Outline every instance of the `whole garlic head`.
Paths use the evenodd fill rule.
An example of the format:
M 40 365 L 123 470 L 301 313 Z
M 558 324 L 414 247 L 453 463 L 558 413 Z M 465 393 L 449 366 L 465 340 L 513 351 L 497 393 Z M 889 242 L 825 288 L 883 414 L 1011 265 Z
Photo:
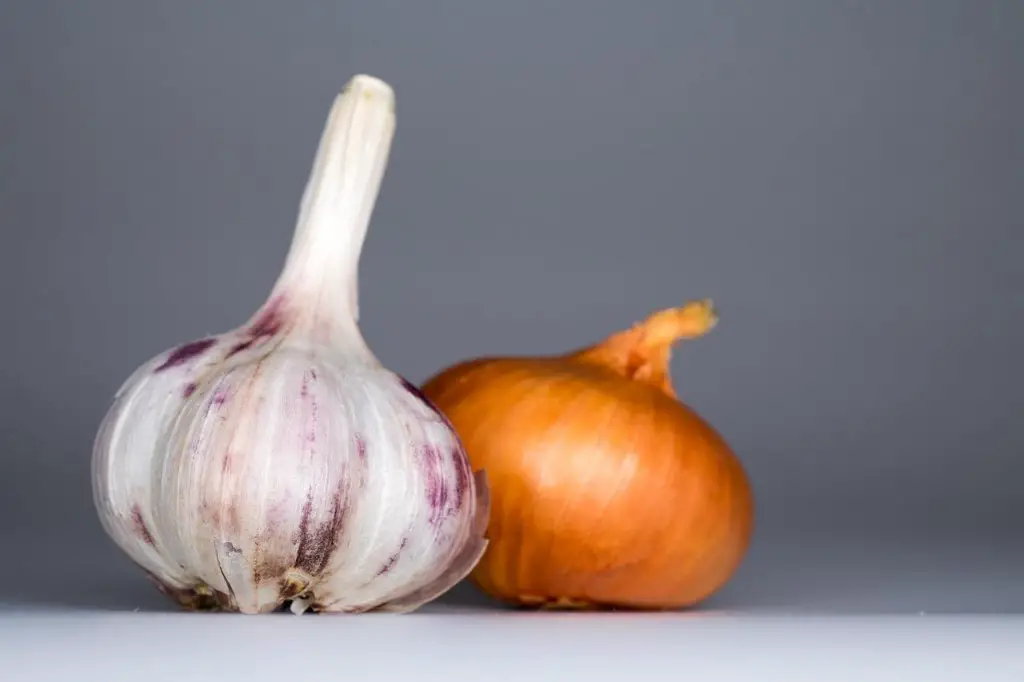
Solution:
M 381 365 L 359 333 L 356 281 L 359 257 L 394 134 L 394 95 L 388 84 L 368 76 L 355 76 L 334 101 L 303 198 L 291 250 L 271 295 L 247 324 L 224 334 L 196 340 L 160 354 L 136 370 L 119 391 L 97 434 L 92 458 L 95 503 L 106 532 L 163 590 L 185 606 L 262 613 L 290 604 L 293 611 L 360 612 L 375 610 L 409 611 L 435 598 L 466 576 L 483 554 L 489 505 L 484 475 L 473 471 L 452 426 L 415 387 Z

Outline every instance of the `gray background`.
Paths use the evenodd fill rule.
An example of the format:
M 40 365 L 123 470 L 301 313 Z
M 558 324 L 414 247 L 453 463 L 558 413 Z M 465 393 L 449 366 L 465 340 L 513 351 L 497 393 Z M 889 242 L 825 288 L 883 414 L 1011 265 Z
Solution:
M 711 295 L 723 318 L 711 337 L 677 350 L 673 371 L 680 393 L 727 436 L 748 468 L 758 495 L 757 537 L 742 570 L 708 607 L 899 611 L 1012 611 L 1024 608 L 1021 394 L 1024 137 L 1022 79 L 1024 4 L 1013 0 L 695 2 L 590 0 L 302 2 L 59 2 L 36 0 L 0 5 L 1 277 L 5 316 L 0 383 L 0 603 L 118 609 L 168 607 L 102 534 L 91 506 L 88 465 L 92 437 L 117 385 L 141 362 L 174 343 L 238 325 L 262 301 L 282 264 L 318 135 L 332 97 L 353 72 L 367 72 L 393 83 L 398 95 L 398 134 L 361 265 L 362 320 L 367 340 L 386 364 L 418 382 L 452 361 L 477 354 L 557 352 L 593 341 L 661 307 Z M 449 599 L 476 599 L 463 585 Z

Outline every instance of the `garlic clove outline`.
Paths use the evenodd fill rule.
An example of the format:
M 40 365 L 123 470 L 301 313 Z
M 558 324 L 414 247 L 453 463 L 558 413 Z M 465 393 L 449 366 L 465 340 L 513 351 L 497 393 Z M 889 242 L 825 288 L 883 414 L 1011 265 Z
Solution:
M 288 605 L 295 614 L 310 609 L 327 612 L 410 611 L 437 597 L 467 576 L 485 551 L 489 500 L 486 475 L 472 471 L 462 444 L 447 419 L 411 384 L 380 364 L 358 329 L 357 269 L 361 248 L 384 173 L 394 131 L 394 92 L 384 81 L 360 74 L 352 79 L 332 105 L 302 199 L 294 236 L 283 270 L 266 301 L 245 325 L 222 334 L 194 340 L 147 360 L 121 386 L 99 428 L 93 447 L 93 486 L 95 505 L 106 533 L 167 594 L 186 608 L 265 613 Z

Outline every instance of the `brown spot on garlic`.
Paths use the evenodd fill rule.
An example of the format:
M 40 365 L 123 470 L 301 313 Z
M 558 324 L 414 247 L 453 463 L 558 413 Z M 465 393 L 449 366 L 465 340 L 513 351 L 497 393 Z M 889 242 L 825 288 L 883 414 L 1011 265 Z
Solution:
M 257 542 L 256 551 L 256 556 L 260 558 L 255 562 L 253 573 L 253 577 L 256 584 L 265 583 L 269 581 L 283 580 L 289 569 L 288 563 L 279 557 L 270 555 L 262 550 Z
M 180 604 L 185 609 L 197 611 L 237 611 L 237 606 L 229 595 L 202 584 L 189 588 L 177 588 L 166 585 L 151 576 L 151 578 L 161 592 Z
M 281 587 L 279 593 L 280 598 L 284 600 L 292 599 L 301 595 L 309 588 L 309 580 L 304 576 L 291 572 L 284 576 L 281 580 Z

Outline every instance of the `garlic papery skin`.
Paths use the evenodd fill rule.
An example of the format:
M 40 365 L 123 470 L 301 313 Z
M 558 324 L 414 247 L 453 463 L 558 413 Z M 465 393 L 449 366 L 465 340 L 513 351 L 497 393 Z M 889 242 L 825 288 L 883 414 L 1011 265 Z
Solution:
M 114 542 L 168 594 L 187 607 L 263 614 L 289 604 L 293 612 L 410 611 L 442 594 L 468 574 L 484 552 L 489 503 L 484 473 L 472 473 L 464 448 L 449 423 L 416 388 L 380 364 L 358 331 L 357 263 L 394 134 L 394 93 L 386 83 L 368 76 L 355 76 L 336 100 L 329 115 L 302 201 L 293 241 L 281 274 L 267 300 L 244 326 L 163 352 L 138 368 L 118 391 L 96 437 L 93 454 L 93 491 L 101 523 Z

